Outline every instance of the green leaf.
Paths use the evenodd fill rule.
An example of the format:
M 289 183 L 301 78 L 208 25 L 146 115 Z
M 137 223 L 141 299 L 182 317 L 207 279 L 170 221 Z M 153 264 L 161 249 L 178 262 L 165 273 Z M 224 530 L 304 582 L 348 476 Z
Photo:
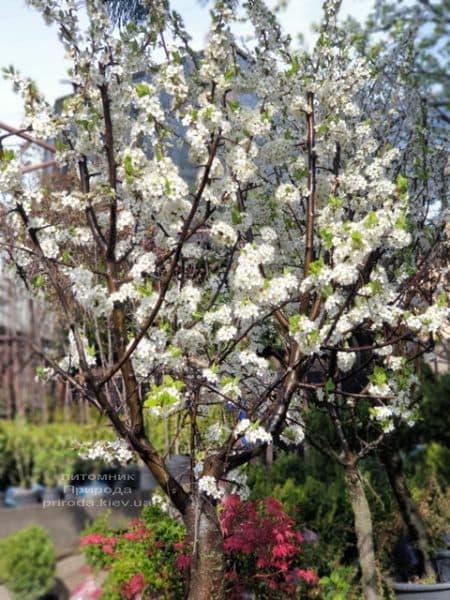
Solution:
M 320 257 L 319 259 L 310 263 L 309 267 L 309 271 L 312 275 L 317 276 L 318 276 L 325 265 L 324 262 L 323 257 Z
M 308 173 L 308 169 L 306 167 L 304 168 L 298 168 L 294 170 L 293 176 L 297 181 L 302 179 L 306 177 Z
M 375 366 L 373 373 L 369 378 L 370 381 L 376 385 L 380 385 L 378 386 L 384 385 L 387 381 L 387 375 L 383 368 L 379 367 L 380 366 Z
M 371 211 L 367 216 L 364 221 L 364 226 L 367 228 L 371 228 L 377 225 L 378 223 L 378 217 L 375 211 Z
M 63 151 L 67 149 L 69 147 L 59 138 L 57 138 L 55 142 L 55 146 L 58 151 Z
M 0 150 L 0 158 L 3 163 L 10 163 L 15 157 L 16 156 L 14 151 L 8 148 L 7 148 Z
M 228 100 L 228 105 L 232 112 L 236 112 L 240 107 L 240 105 L 238 101 L 230 100 Z
M 233 225 L 237 225 L 242 223 L 242 217 L 240 212 L 238 208 L 234 206 L 231 209 L 231 217 Z
M 338 208 L 342 206 L 343 204 L 343 200 L 331 194 L 329 197 L 329 203 L 332 208 Z
M 395 224 L 395 228 L 398 229 L 406 229 L 407 226 L 406 215 L 407 214 L 403 213 L 396 219 Z
M 168 350 L 173 358 L 177 358 L 181 356 L 182 354 L 182 350 L 172 345 L 168 345 Z
M 377 294 L 381 293 L 382 289 L 381 282 L 379 281 L 371 281 L 369 284 L 372 294 L 376 295 Z
M 447 293 L 444 291 L 442 291 L 438 298 L 436 303 L 438 307 L 442 308 L 446 308 L 448 306 Z
M 32 285 L 37 288 L 41 288 L 44 283 L 45 279 L 44 275 L 42 274 L 38 274 L 40 275 L 35 275 L 32 279 Z
M 359 249 L 363 247 L 363 239 L 361 233 L 358 231 L 352 231 L 351 235 L 352 241 L 354 247 Z
M 145 83 L 137 83 L 135 86 L 135 90 L 138 96 L 139 97 L 143 97 L 147 95 L 150 95 L 150 87 Z
M 235 70 L 234 68 L 230 68 L 224 73 L 224 77 L 226 81 L 230 81 L 236 74 Z
M 146 280 L 144 284 L 138 287 L 138 290 L 142 296 L 149 296 L 152 294 L 153 290 L 153 285 L 151 280 Z
M 37 366 L 35 369 L 35 373 L 38 380 L 40 381 L 44 381 L 45 379 L 45 370 L 43 366 Z
M 326 383 L 324 387 L 325 392 L 328 394 L 334 392 L 335 389 L 335 385 L 332 379 L 330 378 L 329 378 Z
M 328 133 L 329 129 L 329 125 L 326 123 L 321 123 L 317 130 L 320 135 L 323 135 Z
M 176 64 L 180 65 L 182 62 L 182 58 L 180 54 L 176 49 L 173 53 L 172 51 L 172 56 L 175 63 Z
M 408 191 L 408 181 L 406 177 L 401 174 L 400 173 L 397 177 L 396 182 L 396 187 L 398 192 L 402 195 L 406 194 Z
M 322 291 L 322 295 L 324 298 L 328 298 L 329 297 L 333 294 L 334 290 L 331 284 L 327 284 L 323 289 Z
M 323 244 L 326 249 L 329 250 L 332 248 L 333 244 L 333 235 L 331 229 L 327 227 L 325 227 L 319 231 L 319 234 L 323 241 Z
M 301 315 L 293 315 L 289 317 L 289 328 L 292 333 L 296 333 L 300 330 L 300 325 Z
M 315 329 L 309 333 L 307 337 L 309 342 L 312 343 L 316 342 L 319 338 L 320 332 L 319 334 L 319 330 Z
M 135 174 L 135 170 L 133 166 L 132 159 L 133 158 L 129 155 L 128 155 L 124 157 L 123 165 L 125 173 L 127 177 L 133 177 Z
M 290 69 L 286 71 L 286 76 L 290 78 L 297 74 L 299 72 L 300 68 L 298 57 L 294 56 L 292 59 Z

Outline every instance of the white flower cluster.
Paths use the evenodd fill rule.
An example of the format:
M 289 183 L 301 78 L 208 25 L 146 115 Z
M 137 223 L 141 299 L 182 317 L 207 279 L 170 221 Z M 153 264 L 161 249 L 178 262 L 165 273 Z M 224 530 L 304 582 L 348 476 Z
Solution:
M 270 444 L 272 441 L 272 435 L 268 432 L 262 427 L 254 423 L 252 424 L 249 419 L 244 418 L 238 423 L 234 429 L 233 434 L 236 439 L 244 435 L 248 443 L 254 444 L 258 442 L 265 444 Z
M 320 330 L 317 322 L 310 319 L 304 315 L 300 315 L 297 322 L 291 327 L 291 333 L 293 337 L 304 351 L 311 353 L 315 353 L 320 350 L 321 340 L 321 336 L 325 333 Z
M 64 371 L 69 372 L 75 368 L 80 368 L 81 358 L 80 353 L 81 352 L 86 363 L 91 367 L 96 364 L 95 349 L 89 345 L 86 337 L 82 332 L 78 332 L 78 338 L 81 345 L 80 352 L 78 347 L 76 342 L 74 333 L 70 329 L 68 336 L 68 346 L 66 354 L 59 362 L 59 367 Z
M 282 184 L 277 188 L 275 196 L 278 202 L 282 203 L 291 204 L 298 204 L 301 200 L 299 191 L 293 185 L 289 183 L 290 184 Z
M 153 274 L 155 268 L 156 258 L 154 254 L 150 252 L 147 252 L 138 257 L 135 261 L 130 271 L 130 276 L 136 281 L 141 280 L 144 276 Z
M 400 374 L 401 369 L 405 367 L 405 360 L 399 357 L 394 357 L 394 374 L 386 383 L 370 384 L 367 391 L 377 397 L 378 403 L 370 409 L 372 419 L 377 421 L 385 432 L 392 432 L 395 427 L 396 421 L 401 421 L 411 426 L 415 423 L 414 400 L 413 390 L 419 385 L 419 381 L 416 375 L 410 372 L 404 372 Z
M 266 375 L 269 367 L 269 362 L 264 358 L 259 356 L 253 351 L 249 349 L 239 351 L 239 359 L 243 367 L 245 367 L 247 371 L 250 371 L 258 376 L 262 376 Z
M 265 243 L 256 247 L 250 244 L 244 246 L 239 254 L 233 280 L 233 285 L 238 293 L 249 294 L 253 292 L 257 292 L 262 290 L 264 286 L 264 278 L 261 272 L 261 265 L 267 265 L 273 262 L 275 253 L 275 248 L 269 244 Z
M 181 322 L 185 322 L 191 320 L 194 312 L 197 310 L 198 305 L 201 300 L 202 296 L 201 290 L 190 282 L 187 282 L 181 289 L 176 300 L 177 306 L 177 315 Z
M 80 450 L 79 455 L 82 459 L 89 460 L 100 460 L 108 464 L 116 464 L 114 463 L 126 464 L 132 460 L 134 455 L 132 451 L 129 448 L 125 441 L 121 440 L 117 440 L 115 441 L 97 441 L 90 445 L 86 445 Z
M 284 429 L 280 439 L 285 443 L 288 444 L 300 445 L 304 441 L 305 435 L 304 430 L 302 426 L 298 424 L 290 424 Z
M 200 493 L 204 493 L 217 500 L 220 500 L 224 495 L 224 491 L 219 488 L 219 482 L 212 476 L 207 475 L 201 477 L 198 481 L 198 488 Z
M 220 327 L 216 333 L 215 338 L 217 342 L 228 342 L 232 340 L 236 335 L 238 330 L 235 326 L 231 325 L 225 325 Z
M 219 244 L 226 246 L 233 246 L 236 242 L 237 238 L 237 234 L 234 228 L 229 224 L 223 221 L 218 222 L 214 223 L 211 229 L 211 235 L 214 240 Z
M 278 306 L 288 299 L 292 293 L 298 292 L 298 281 L 296 276 L 293 273 L 287 272 L 282 275 L 275 277 L 265 282 L 265 285 L 259 297 L 261 305 Z
M 337 363 L 338 367 L 342 372 L 346 372 L 350 370 L 353 366 L 356 359 L 356 353 L 352 352 L 337 352 Z
M 234 315 L 239 319 L 243 321 L 249 321 L 257 319 L 260 314 L 261 314 L 262 308 L 247 298 L 243 298 L 236 302 L 233 308 Z
M 151 504 L 161 509 L 165 513 L 174 519 L 180 519 L 180 513 L 174 508 L 173 504 L 168 501 L 166 496 L 162 496 L 157 490 L 152 493 L 150 500 Z

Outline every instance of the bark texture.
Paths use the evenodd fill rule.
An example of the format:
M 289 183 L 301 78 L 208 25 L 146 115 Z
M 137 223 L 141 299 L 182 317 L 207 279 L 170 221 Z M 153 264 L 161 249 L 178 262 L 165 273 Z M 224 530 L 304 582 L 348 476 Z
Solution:
M 397 450 L 383 452 L 382 458 L 392 489 L 397 501 L 402 518 L 407 528 L 409 537 L 411 540 L 422 553 L 424 561 L 424 573 L 426 577 L 435 577 L 436 574 L 433 565 L 429 552 L 431 546 L 431 542 L 424 522 L 417 506 L 410 493 L 403 471 L 403 466 L 401 456 Z
M 190 541 L 192 545 L 192 558 L 187 599 L 192 600 L 224 600 L 225 596 L 224 587 L 225 561 L 222 531 L 215 506 L 203 499 L 192 502 L 185 512 L 184 519 Z
M 358 467 L 354 465 L 350 465 L 346 467 L 345 473 L 346 483 L 353 512 L 360 568 L 362 573 L 362 580 L 364 600 L 377 600 L 379 597 L 373 537 L 372 519 L 369 505 L 367 499 Z

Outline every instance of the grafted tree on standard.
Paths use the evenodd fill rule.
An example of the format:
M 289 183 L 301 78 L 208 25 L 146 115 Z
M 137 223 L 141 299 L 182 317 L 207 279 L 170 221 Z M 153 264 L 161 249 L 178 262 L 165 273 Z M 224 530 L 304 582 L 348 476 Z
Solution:
M 89 27 L 82 33 L 75 1 L 29 0 L 48 21 L 57 23 L 63 45 L 72 62 L 70 74 L 74 91 L 55 113 L 34 85 L 12 69 L 7 74 L 26 101 L 25 125 L 36 139 L 55 140 L 57 167 L 77 174 L 76 184 L 63 190 L 51 189 L 25 173 L 24 157 L 7 150 L 1 157 L 0 186 L 5 198 L 1 220 L 12 272 L 18 272 L 35 294 L 44 295 L 61 313 L 68 340 L 63 356 L 55 348 L 42 354 L 49 375 L 64 379 L 109 418 L 120 439 L 142 459 L 185 522 L 192 548 L 188 598 L 199 600 L 224 597 L 224 551 L 217 507 L 223 494 L 223 480 L 241 479 L 244 466 L 270 444 L 300 444 L 304 436 L 303 414 L 306 391 L 334 406 L 338 419 L 348 394 L 341 381 L 368 349 L 364 374 L 352 389 L 353 415 L 370 433 L 369 445 L 398 419 L 412 419 L 411 393 L 417 381 L 399 343 L 427 346 L 446 318 L 447 308 L 438 277 L 426 295 L 414 284 L 413 271 L 426 274 L 442 239 L 441 222 L 427 218 L 431 206 L 439 206 L 444 162 L 442 149 L 427 142 L 427 159 L 431 167 L 424 186 L 416 187 L 417 112 L 421 106 L 407 82 L 393 80 L 383 68 L 394 56 L 357 57 L 336 21 L 340 2 L 327 0 L 319 39 L 312 53 L 296 50 L 262 0 L 216 2 L 212 11 L 210 36 L 201 54 L 192 50 L 181 20 L 164 1 L 152 0 L 148 20 L 113 31 L 102 1 L 87 0 Z M 179 425 L 173 434 L 191 458 L 187 484 L 172 476 L 152 437 L 152 421 L 176 419 Z M 369 600 L 377 595 L 368 540 L 361 557 L 365 595 Z M 253 30 L 254 41 L 242 52 L 233 33 L 236 20 L 243 15 Z M 356 520 L 365 508 L 357 472 L 351 472 Z M 399 45 L 394 58 L 405 67 L 409 53 Z M 310 379 L 318 360 L 326 377 Z

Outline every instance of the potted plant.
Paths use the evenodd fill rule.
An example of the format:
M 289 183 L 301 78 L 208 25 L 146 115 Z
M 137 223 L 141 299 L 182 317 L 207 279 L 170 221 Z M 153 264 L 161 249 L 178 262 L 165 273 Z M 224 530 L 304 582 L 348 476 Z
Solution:
M 444 583 L 450 583 L 450 550 L 441 550 L 437 552 L 433 556 L 435 563 L 439 582 Z
M 0 541 L 0 577 L 5 583 L 15 600 L 33 600 L 49 591 L 54 581 L 56 562 L 56 554 L 54 545 L 48 533 L 41 527 L 34 525 L 30 525 L 25 528 L 7 537 Z
M 397 574 L 400 578 L 404 578 L 402 582 L 397 581 L 393 583 L 393 588 L 396 598 L 403 600 L 449 600 L 450 596 L 450 582 L 444 582 L 439 576 L 437 582 L 435 577 L 424 577 L 424 562 L 422 553 L 413 545 L 407 536 L 401 536 L 398 541 L 394 549 L 394 558 L 396 565 Z
M 41 500 L 58 500 L 64 495 L 64 482 L 70 479 L 77 456 L 76 451 L 72 448 L 69 438 L 59 431 L 54 427 L 49 431 L 43 430 L 38 450 L 35 457 L 34 466 L 34 478 L 45 486 L 42 491 L 41 496 Z
M 401 600 L 448 600 L 450 597 L 450 583 L 440 583 L 428 582 L 430 583 L 424 582 L 410 582 L 404 583 L 396 582 L 392 585 L 397 599 Z
M 24 423 L 12 422 L 2 423 L 1 429 L 2 447 L 2 457 L 0 467 L 9 484 L 5 491 L 3 503 L 6 506 L 21 506 L 37 502 L 37 492 L 33 475 L 33 469 L 34 459 L 36 452 L 36 441 L 33 434 L 33 427 L 29 426 Z

